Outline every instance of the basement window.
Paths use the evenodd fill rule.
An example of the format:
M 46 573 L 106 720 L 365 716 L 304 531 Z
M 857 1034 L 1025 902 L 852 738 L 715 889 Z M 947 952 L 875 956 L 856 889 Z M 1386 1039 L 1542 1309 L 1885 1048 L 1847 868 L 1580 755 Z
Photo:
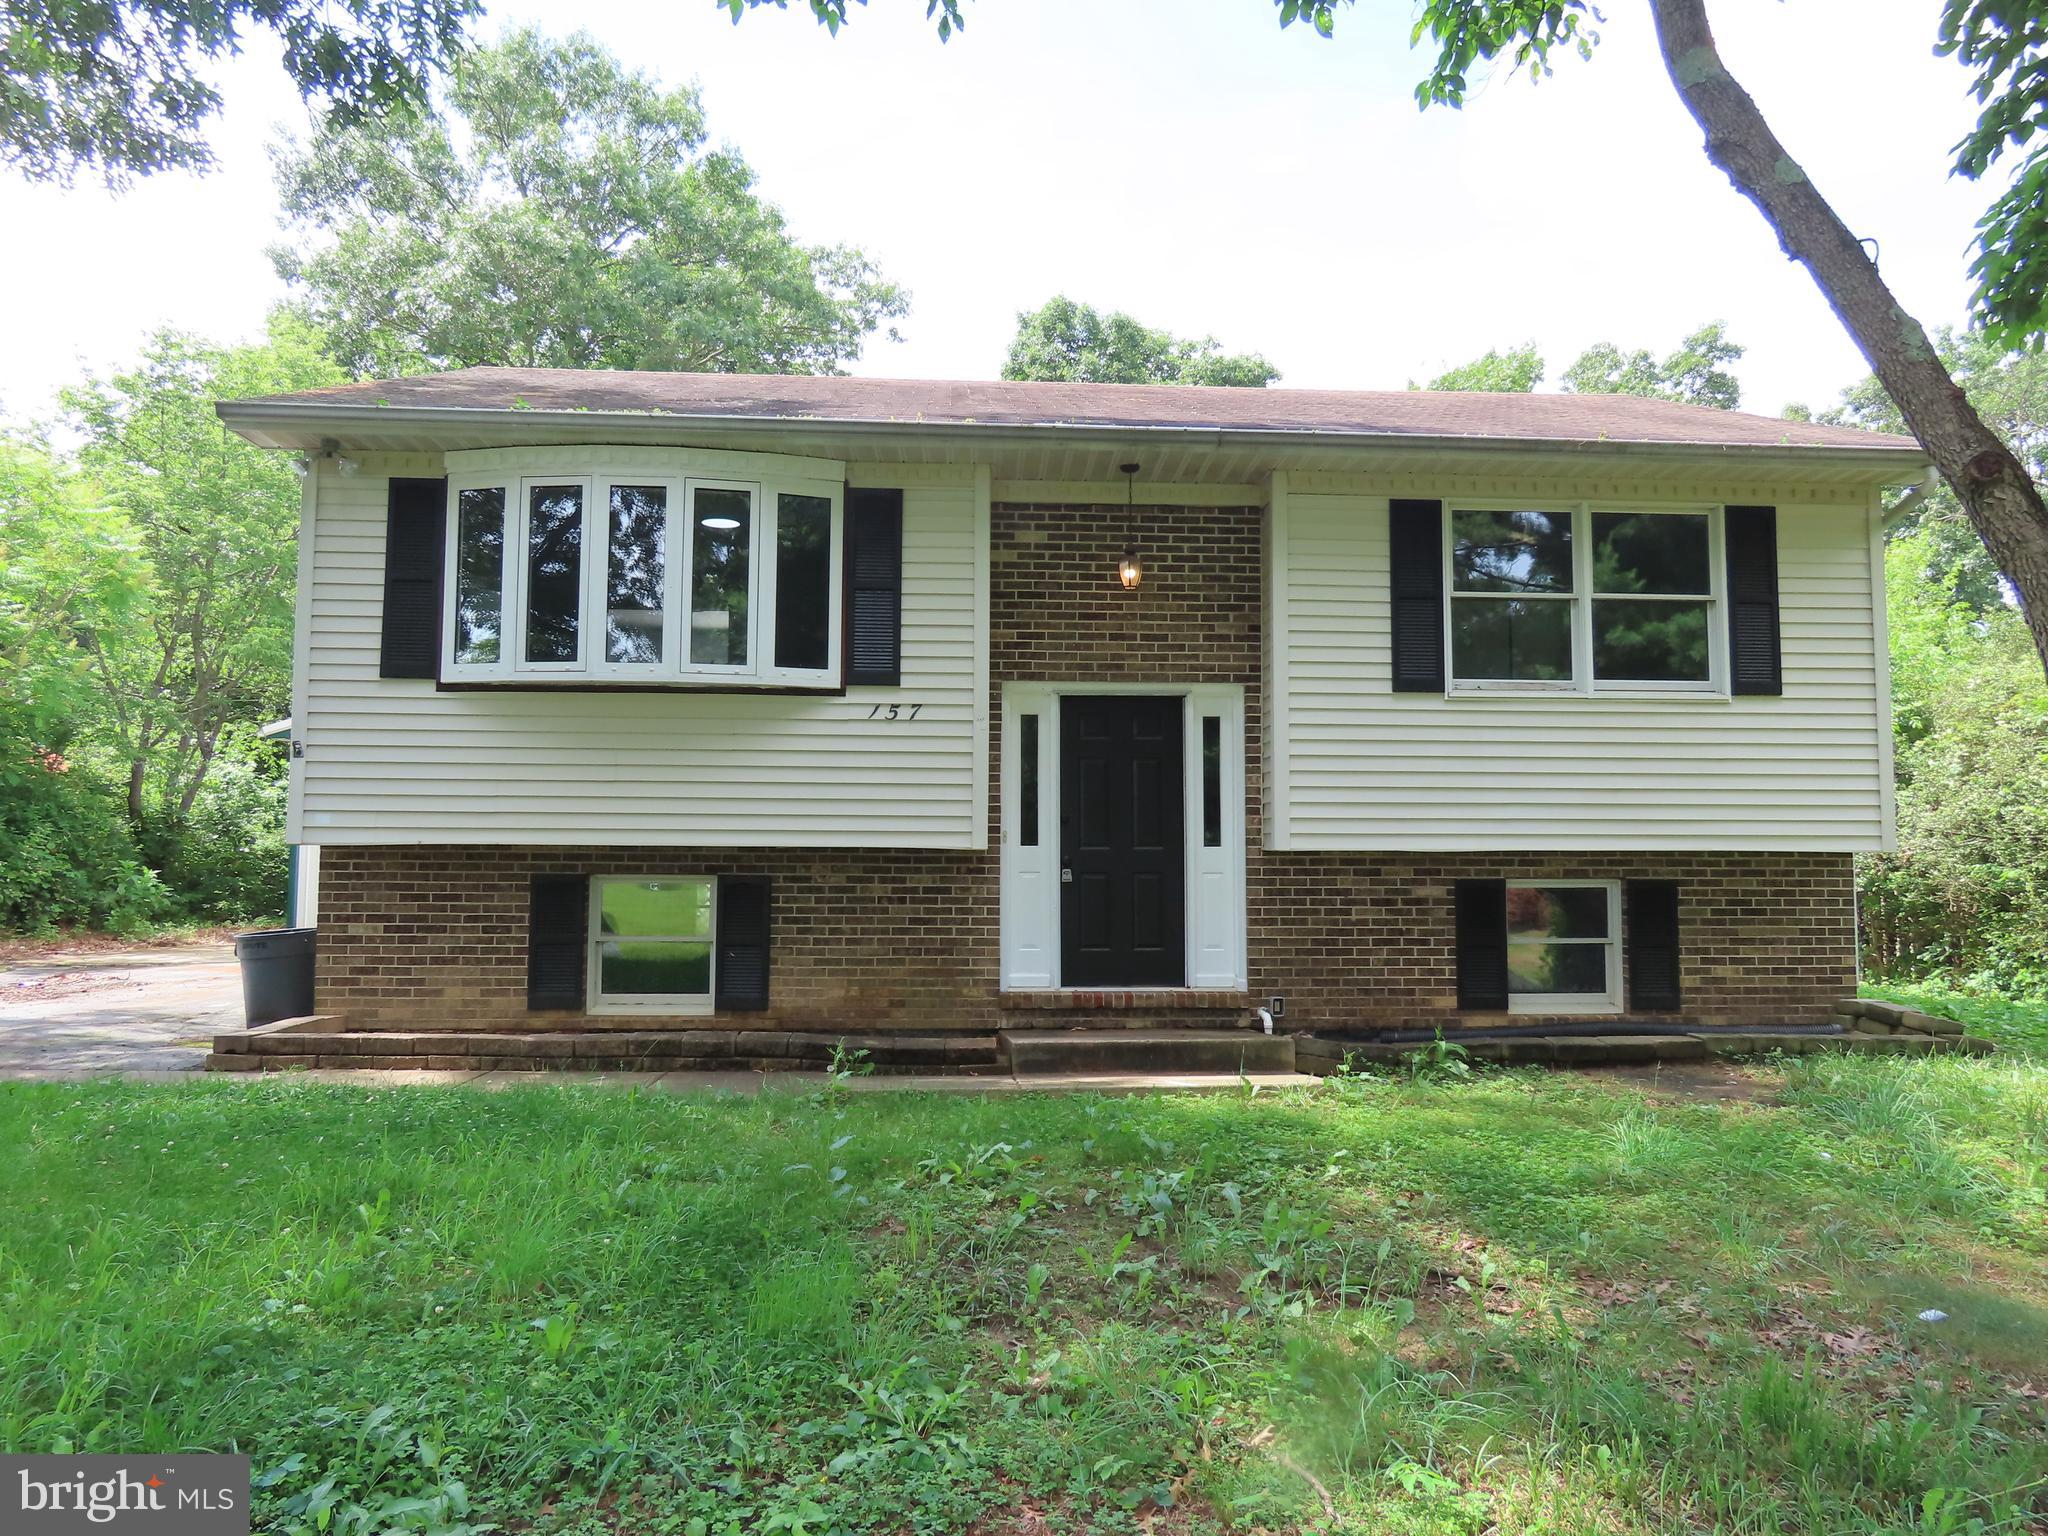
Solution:
M 596 877 L 591 883 L 591 951 L 588 967 L 590 1013 L 651 1012 L 666 1014 L 711 1013 L 715 957 L 715 881 L 709 877 Z
M 833 686 L 840 681 L 842 486 L 804 478 L 744 480 L 585 471 L 551 474 L 536 456 L 541 473 L 458 476 L 450 481 L 445 588 L 451 595 L 442 638 L 442 678 L 449 682 L 493 682 Z
M 1620 1005 L 1619 882 L 1610 881 L 1509 882 L 1506 891 L 1507 961 L 1510 1011 L 1553 1013 L 1617 1011 Z

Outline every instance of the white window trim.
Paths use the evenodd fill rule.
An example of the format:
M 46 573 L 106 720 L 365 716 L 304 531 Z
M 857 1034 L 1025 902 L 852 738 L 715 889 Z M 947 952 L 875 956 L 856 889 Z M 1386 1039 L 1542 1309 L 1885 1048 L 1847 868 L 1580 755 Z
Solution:
M 1596 943 L 1606 950 L 1608 986 L 1602 993 L 1530 995 L 1509 993 L 1509 1013 L 1539 1015 L 1618 1013 L 1622 1011 L 1622 981 L 1621 882 L 1617 880 L 1561 879 L 1510 879 L 1505 883 L 1510 892 L 1520 889 L 1603 889 L 1607 895 L 1607 937 L 1602 940 L 1545 940 L 1591 947 Z M 1511 952 L 1516 945 L 1503 934 Z
M 1729 700 L 1725 613 L 1725 550 L 1722 506 L 1715 504 L 1658 504 L 1465 498 L 1445 503 L 1442 544 L 1443 637 L 1446 698 L 1513 697 L 1585 698 L 1592 697 Z M 1526 595 L 1532 600 L 1570 603 L 1573 675 L 1569 680 L 1459 679 L 1455 674 L 1454 608 L 1459 599 L 1506 600 L 1506 595 L 1456 592 L 1452 558 L 1456 514 L 1461 511 L 1536 511 L 1570 516 L 1574 583 L 1571 593 Z M 1706 602 L 1708 611 L 1709 677 L 1705 682 L 1601 681 L 1593 677 L 1593 603 L 1602 597 L 1649 601 Z M 1592 516 L 1597 513 L 1706 516 L 1708 523 L 1709 591 L 1706 595 L 1601 594 L 1593 592 Z
M 442 680 L 479 680 L 511 677 L 514 625 L 511 609 L 513 581 L 511 565 L 523 555 L 523 544 L 515 544 L 519 517 L 513 502 L 519 493 L 518 476 L 450 476 L 445 527 L 441 633 L 438 651 Z M 486 663 L 456 663 L 455 658 L 459 604 L 459 506 L 464 492 L 493 489 L 502 491 L 502 555 L 499 580 L 499 608 L 498 661 Z
M 591 480 L 588 476 L 535 474 L 520 477 L 512 486 L 517 498 L 516 511 L 508 515 L 508 540 L 515 535 L 516 560 L 506 582 L 511 622 L 507 627 L 514 641 L 509 668 L 514 675 L 578 674 L 587 671 L 591 653 L 591 598 L 593 499 Z M 577 654 L 573 661 L 533 662 L 525 656 L 526 625 L 533 490 L 540 486 L 579 486 L 582 495 Z M 501 639 L 501 659 L 507 650 Z
M 686 483 L 683 503 L 685 534 L 672 574 L 675 594 L 671 600 L 678 633 L 676 653 L 668 665 L 682 677 L 697 676 L 725 682 L 753 676 L 761 667 L 760 639 L 764 562 L 762 555 L 775 531 L 761 483 L 692 476 Z M 750 497 L 746 653 L 747 663 L 697 663 L 688 657 L 694 637 L 694 566 L 698 527 L 696 495 L 705 490 L 743 492 Z M 672 516 L 670 527 L 672 546 L 676 529 Z
M 762 473 L 759 479 L 630 467 L 590 467 L 587 455 L 570 456 L 576 468 L 551 473 L 544 455 L 536 455 L 500 472 L 450 474 L 445 514 L 440 677 L 446 683 L 515 683 L 526 680 L 682 687 L 832 688 L 841 685 L 845 527 L 844 484 L 808 472 Z M 746 667 L 690 663 L 688 615 L 695 532 L 694 494 L 699 488 L 743 489 L 753 498 Z M 664 577 L 663 658 L 659 663 L 613 662 L 604 659 L 605 600 L 609 566 L 610 492 L 613 485 L 659 486 L 667 493 L 668 526 Z M 578 658 L 572 662 L 537 663 L 524 661 L 527 560 L 531 486 L 580 484 L 585 500 Z M 779 667 L 774 655 L 780 502 L 783 494 L 817 497 L 830 505 L 827 664 L 819 670 Z M 454 661 L 461 493 L 481 489 L 503 489 L 506 500 L 499 661 L 466 665 Z
M 586 1012 L 593 1015 L 647 1014 L 701 1016 L 713 1014 L 716 999 L 718 878 L 694 874 L 616 874 L 590 877 L 585 946 Z M 710 889 L 710 922 L 705 936 L 665 935 L 626 935 L 627 942 L 705 943 L 708 947 L 710 960 L 704 994 L 648 994 L 625 997 L 609 997 L 601 991 L 600 945 L 619 940 L 621 936 L 604 937 L 601 930 L 603 891 L 607 883 L 633 883 L 653 880 L 706 883 Z
M 590 562 L 585 604 L 592 621 L 591 673 L 609 683 L 643 681 L 667 677 L 676 670 L 676 648 L 678 644 L 675 516 L 679 501 L 684 495 L 685 482 L 661 475 L 631 475 L 621 472 L 604 472 L 592 476 L 598 539 L 596 557 Z M 665 499 L 664 570 L 662 580 L 662 659 L 658 662 L 613 662 L 606 657 L 608 611 L 610 508 L 611 490 L 616 486 L 662 489 Z

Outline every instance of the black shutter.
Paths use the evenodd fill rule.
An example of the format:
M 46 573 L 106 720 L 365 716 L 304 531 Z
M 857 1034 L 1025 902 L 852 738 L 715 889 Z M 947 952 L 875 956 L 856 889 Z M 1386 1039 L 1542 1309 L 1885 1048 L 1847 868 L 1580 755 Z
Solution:
M 581 875 L 537 875 L 531 880 L 528 961 L 528 1010 L 583 1010 L 585 1006 L 585 959 L 588 936 L 588 879 Z
M 1458 880 L 1455 884 L 1458 1008 L 1465 1011 L 1502 1011 L 1508 1007 L 1508 990 L 1506 886 L 1505 880 Z
M 1630 880 L 1625 885 L 1628 1008 L 1636 1012 L 1672 1012 L 1681 1006 L 1677 882 L 1662 880 Z
M 388 482 L 386 539 L 380 663 L 380 677 L 433 679 L 438 677 L 447 481 L 440 479 L 393 478 Z
M 1443 507 L 1441 501 L 1394 499 L 1390 504 L 1389 543 L 1392 649 L 1392 687 L 1394 691 L 1442 692 L 1445 685 L 1443 563 Z
M 902 490 L 859 488 L 847 492 L 845 574 L 845 680 L 848 685 L 899 685 L 901 680 Z
M 715 1009 L 720 1012 L 765 1010 L 769 999 L 771 881 L 767 876 L 724 876 L 717 881 L 717 910 Z
M 1729 647 L 1732 693 L 1739 695 L 1779 695 L 1783 693 L 1775 507 L 1764 506 L 1728 506 L 1724 512 Z

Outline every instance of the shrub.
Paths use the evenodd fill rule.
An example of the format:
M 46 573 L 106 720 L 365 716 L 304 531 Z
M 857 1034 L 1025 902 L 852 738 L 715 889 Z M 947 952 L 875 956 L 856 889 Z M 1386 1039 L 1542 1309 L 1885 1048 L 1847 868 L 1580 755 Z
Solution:
M 236 922 L 273 919 L 284 910 L 290 856 L 285 836 L 286 780 L 271 749 L 252 743 L 215 761 L 185 823 L 154 838 L 163 876 L 182 915 L 201 921 Z
M 49 751 L 34 751 L 10 770 L 0 771 L 0 928 L 42 934 L 67 925 L 84 925 L 120 932 L 137 932 L 165 913 L 170 901 L 161 880 L 143 864 L 116 796 L 84 770 Z
M 1860 903 L 1867 968 L 1875 976 L 1909 981 L 1937 977 L 2015 996 L 2048 992 L 2048 691 L 2022 618 L 2006 604 L 1978 608 L 1956 599 L 1942 574 L 1941 552 L 1926 533 L 1896 541 L 1888 557 L 1894 676 L 1898 851 L 1861 860 Z

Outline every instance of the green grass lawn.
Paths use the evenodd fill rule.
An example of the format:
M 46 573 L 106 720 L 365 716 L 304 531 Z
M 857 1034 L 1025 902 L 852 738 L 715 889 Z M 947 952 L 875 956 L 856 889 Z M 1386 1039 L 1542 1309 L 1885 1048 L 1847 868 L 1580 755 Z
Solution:
M 0 1450 L 245 1450 L 255 1458 L 259 1529 L 706 1532 L 1210 1530 L 1411 1532 L 1850 1531 L 1936 1535 L 2039 1530 L 2048 1501 L 2048 1068 L 2022 1059 L 1812 1058 L 1757 1075 L 1758 1102 L 1681 1101 L 1594 1076 L 1495 1074 L 1442 1083 L 1368 1079 L 1278 1096 L 1130 1099 L 818 1094 L 711 1100 L 542 1085 L 515 1091 L 334 1088 L 286 1080 L 0 1087 Z

